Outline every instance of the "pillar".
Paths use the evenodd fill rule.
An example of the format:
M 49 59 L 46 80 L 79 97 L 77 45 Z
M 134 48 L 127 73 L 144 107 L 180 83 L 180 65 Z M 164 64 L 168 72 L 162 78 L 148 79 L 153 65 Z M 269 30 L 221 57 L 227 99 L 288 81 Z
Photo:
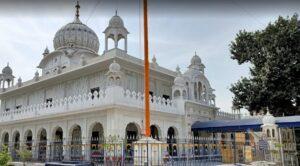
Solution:
M 32 141 L 32 149 L 31 147 L 32 153 L 32 158 L 36 160 L 37 158 L 37 151 L 36 153 L 37 150 L 36 145 L 37 147 L 36 139 L 33 138 Z
M 109 37 L 105 36 L 105 52 L 108 51 L 108 38 Z
M 51 153 L 51 139 L 47 139 L 47 143 L 46 152 L 46 161 L 50 161 Z
M 83 152 L 82 150 L 84 157 L 84 158 L 86 161 L 90 161 L 91 160 L 90 145 L 90 140 L 88 138 L 84 139 L 83 137 L 82 141 L 83 147 Z
M 127 52 L 127 37 L 123 38 L 126 39 L 124 41 L 125 43 L 124 44 L 125 48 L 125 52 Z
M 62 159 L 66 161 L 70 160 L 70 152 L 68 146 L 69 141 L 68 134 L 68 130 L 66 129 L 67 130 L 63 130 L 63 158 L 65 159 Z
M 13 149 L 12 144 L 13 137 L 12 139 L 13 135 L 12 137 L 12 132 L 8 132 L 9 136 L 8 147 L 7 146 L 8 150 L 8 153 L 11 154 L 12 154 L 12 147 Z
M 114 38 L 115 48 L 118 48 L 118 36 L 116 35 L 114 35 Z

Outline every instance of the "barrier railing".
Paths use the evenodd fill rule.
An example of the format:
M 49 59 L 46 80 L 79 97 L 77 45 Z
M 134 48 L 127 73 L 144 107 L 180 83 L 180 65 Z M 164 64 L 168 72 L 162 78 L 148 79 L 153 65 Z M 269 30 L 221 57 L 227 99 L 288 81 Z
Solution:
M 92 93 L 86 93 L 54 100 L 49 102 L 37 104 L 26 106 L 22 106 L 21 108 L 15 109 L 9 111 L 5 111 L 5 110 L 1 113 L 0 122 L 6 122 L 11 121 L 22 120 L 39 117 L 43 116 L 54 115 L 61 113 L 69 112 L 92 108 L 97 107 L 102 108 L 100 107 L 118 104 L 122 106 L 133 106 L 139 108 L 143 108 L 144 102 L 144 94 L 137 92 L 125 90 L 121 87 L 116 86 L 114 87 L 109 87 L 104 90 L 95 91 Z M 162 97 L 150 96 L 150 108 L 155 111 L 178 114 L 183 114 L 183 106 L 180 106 L 180 102 L 176 104 L 176 102 Z
M 272 162 L 276 164 L 271 156 L 271 152 L 267 146 L 262 147 L 259 142 L 255 142 L 254 140 L 237 141 L 229 139 L 219 139 L 195 137 L 191 139 L 172 139 L 168 138 L 160 139 L 163 156 L 159 157 L 162 161 L 163 165 L 217 165 L 223 163 L 239 163 L 248 164 L 257 161 Z M 69 141 L 61 140 L 32 142 L 32 144 L 26 144 L 18 142 L 21 146 L 16 146 L 16 142 L 9 142 L 9 149 L 14 161 L 21 161 L 17 153 L 19 149 L 29 149 L 32 153 L 32 162 L 40 161 L 42 162 L 61 161 L 88 161 L 100 165 L 131 165 L 135 163 L 135 161 L 144 161 L 141 156 L 135 155 L 134 147 L 135 143 L 133 140 L 122 139 L 113 141 L 104 139 L 92 140 L 88 141 L 79 139 Z M 296 161 L 298 156 L 292 154 L 293 159 Z M 150 147 L 155 145 L 149 144 Z

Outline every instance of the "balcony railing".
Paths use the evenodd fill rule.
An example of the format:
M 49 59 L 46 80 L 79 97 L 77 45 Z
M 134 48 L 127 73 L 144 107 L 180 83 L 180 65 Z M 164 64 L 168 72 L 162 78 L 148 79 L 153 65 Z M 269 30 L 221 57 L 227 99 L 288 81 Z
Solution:
M 215 119 L 218 120 L 229 120 L 240 119 L 240 115 L 238 114 L 234 114 L 226 112 L 218 111 L 217 110 Z
M 3 111 L 1 114 L 0 122 L 6 122 L 36 118 L 52 115 L 62 114 L 64 113 L 88 110 L 93 108 L 99 108 L 100 111 L 102 107 L 103 108 L 107 108 L 109 106 L 125 106 L 138 108 L 142 110 L 144 107 L 144 94 L 137 92 L 126 90 L 119 86 L 112 86 L 105 89 L 106 90 L 95 91 L 94 93 L 80 94 L 75 96 L 71 96 L 60 99 L 57 99 L 47 103 L 43 103 L 21 107 L 21 108 L 8 111 Z M 181 99 L 177 99 L 173 101 L 162 97 L 150 96 L 150 109 L 154 111 L 169 113 L 178 114 L 184 114 L 184 101 Z

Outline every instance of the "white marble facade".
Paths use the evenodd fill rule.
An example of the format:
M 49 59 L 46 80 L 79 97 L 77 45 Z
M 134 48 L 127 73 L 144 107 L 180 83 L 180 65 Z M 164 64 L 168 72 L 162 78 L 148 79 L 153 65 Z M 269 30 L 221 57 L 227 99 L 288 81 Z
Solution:
M 72 133 L 75 128 L 79 128 L 81 132 L 81 139 L 88 142 L 92 135 L 92 131 L 95 124 L 100 124 L 103 137 L 116 136 L 127 139 L 127 131 L 135 130 L 139 136 L 143 134 L 144 105 L 143 96 L 143 61 L 127 53 L 127 38 L 128 32 L 121 17 L 116 14 L 112 18 L 104 32 L 105 38 L 104 50 L 103 54 L 98 54 L 100 43 L 96 33 L 80 21 L 78 14 L 74 21 L 62 27 L 56 34 L 53 41 L 55 50 L 50 51 L 47 47 L 42 55 L 42 59 L 38 67 L 42 70 L 42 74 L 35 73 L 32 80 L 23 82 L 20 77 L 15 85 L 12 68 L 8 65 L 4 68 L 0 77 L 1 88 L 0 93 L 1 104 L 0 115 L 0 143 L 19 141 L 25 143 L 29 132 L 33 140 L 41 140 L 41 132 L 44 131 L 48 142 L 57 138 L 56 132 L 59 128 L 62 132 L 62 139 L 67 140 L 72 139 Z M 204 71 L 205 67 L 199 56 L 194 54 L 187 71 L 182 74 L 179 68 L 174 71 L 163 67 L 157 64 L 156 59 L 152 61 L 150 74 L 151 84 L 151 123 L 156 129 L 156 137 L 168 138 L 168 130 L 172 129 L 176 138 L 184 138 L 191 134 L 191 125 L 196 121 L 203 121 L 231 117 L 226 114 L 221 114 L 215 104 L 215 96 Z M 125 40 L 125 48 L 119 48 L 117 43 Z M 113 39 L 114 45 L 110 50 L 107 41 Z

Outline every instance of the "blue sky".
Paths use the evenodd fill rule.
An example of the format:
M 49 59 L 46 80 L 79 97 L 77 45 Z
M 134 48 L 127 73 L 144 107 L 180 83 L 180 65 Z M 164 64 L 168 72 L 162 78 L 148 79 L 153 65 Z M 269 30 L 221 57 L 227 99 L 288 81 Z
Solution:
M 162 5 L 154 5 L 149 2 L 149 19 L 150 51 L 151 56 L 155 54 L 159 65 L 175 70 L 176 66 L 180 65 L 182 73 L 186 70 L 195 51 L 201 58 L 206 67 L 205 74 L 210 81 L 211 85 L 215 90 L 217 106 L 224 111 L 230 112 L 232 103 L 232 95 L 229 90 L 231 84 L 235 82 L 242 76 L 248 76 L 249 72 L 249 65 L 240 66 L 230 58 L 229 46 L 230 42 L 234 40 L 236 33 L 240 30 L 244 29 L 248 31 L 252 31 L 264 28 L 268 23 L 274 21 L 280 15 L 287 17 L 300 12 L 299 3 L 294 1 L 274 4 L 268 3 L 259 4 L 258 2 L 253 4 L 232 0 L 225 4 L 210 3 L 190 5 L 171 5 L 166 8 Z M 52 41 L 57 30 L 64 25 L 72 21 L 74 17 L 74 1 L 64 1 L 63 5 L 41 5 L 40 3 L 38 8 L 30 3 L 25 5 L 13 4 L 0 4 L 0 47 L 0 68 L 4 67 L 8 61 L 12 68 L 16 77 L 20 77 L 24 80 L 32 79 L 39 63 L 42 58 L 42 53 L 46 46 L 53 52 L 53 46 Z M 91 4 L 84 1 L 81 4 L 81 14 L 80 19 L 96 32 L 100 41 L 100 49 L 99 54 L 102 54 L 104 47 L 104 35 L 102 33 L 108 24 L 109 19 L 114 15 L 116 8 L 124 21 L 125 25 L 130 33 L 128 37 L 128 53 L 141 59 L 143 55 L 141 40 L 141 25 L 142 21 L 140 16 L 141 12 L 138 2 L 134 2 L 130 7 L 122 5 L 117 1 L 113 3 L 108 3 L 105 1 L 93 1 Z

